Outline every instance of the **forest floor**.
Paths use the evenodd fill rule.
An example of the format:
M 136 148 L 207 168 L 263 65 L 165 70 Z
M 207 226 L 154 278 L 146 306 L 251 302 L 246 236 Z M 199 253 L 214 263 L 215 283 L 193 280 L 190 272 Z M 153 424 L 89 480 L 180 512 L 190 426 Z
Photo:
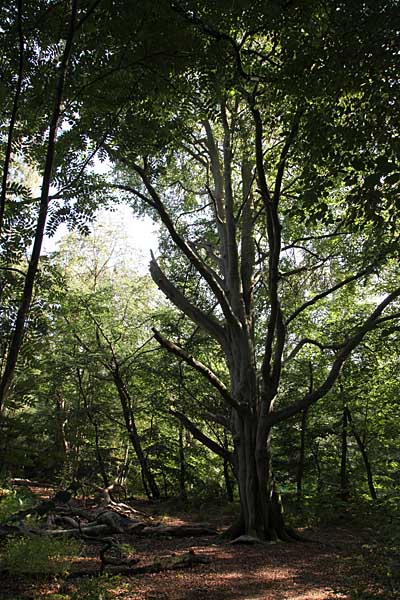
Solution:
M 209 563 L 197 565 L 192 568 L 131 576 L 118 575 L 76 579 L 66 585 L 62 577 L 1 575 L 0 600 L 36 600 L 43 597 L 49 600 L 104 600 L 108 599 L 145 600 L 364 600 L 393 600 L 400 598 L 400 587 L 395 590 L 387 572 L 387 558 L 384 545 L 374 539 L 372 529 L 344 525 L 307 528 L 303 534 L 313 542 L 271 543 L 252 545 L 232 545 L 212 535 L 193 538 L 157 538 L 134 534 L 122 535 L 120 541 L 131 546 L 134 556 L 144 565 L 173 554 L 178 556 L 192 550 L 198 555 L 205 555 L 211 559 Z M 157 519 L 168 525 L 192 524 L 202 520 L 221 529 L 230 522 L 227 517 L 219 517 L 211 512 L 205 519 L 204 510 L 201 514 L 172 511 L 170 503 L 164 511 L 160 503 L 157 507 Z M 87 545 L 79 556 L 74 557 L 70 571 L 91 570 L 95 574 L 99 572 L 98 547 Z

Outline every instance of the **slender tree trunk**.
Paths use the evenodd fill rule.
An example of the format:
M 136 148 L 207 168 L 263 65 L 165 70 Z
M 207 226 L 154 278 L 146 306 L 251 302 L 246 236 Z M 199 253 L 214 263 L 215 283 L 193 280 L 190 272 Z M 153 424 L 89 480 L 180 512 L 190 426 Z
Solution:
M 127 443 L 125 449 L 124 456 L 121 467 L 118 470 L 117 476 L 116 479 L 117 484 L 121 486 L 121 487 L 125 487 L 128 472 L 129 468 L 129 443 Z
M 317 490 L 318 494 L 322 492 L 323 486 L 322 474 L 320 461 L 319 456 L 319 445 L 317 441 L 314 441 L 311 447 L 312 454 L 314 463 L 316 469 L 317 477 Z
M 233 502 L 234 498 L 234 494 L 233 483 L 230 474 L 232 465 L 230 461 L 225 457 L 223 463 L 224 476 L 225 486 L 227 497 L 229 502 Z M 228 454 L 229 451 L 228 444 L 228 439 L 226 430 L 224 427 L 224 448 Z
M 308 407 L 302 411 L 301 416 L 301 423 L 300 446 L 299 461 L 296 476 L 296 488 L 297 486 L 296 494 L 298 502 L 302 499 L 302 488 L 304 472 L 305 460 L 305 453 L 306 439 L 307 429 Z M 311 361 L 309 361 L 309 393 L 312 393 L 313 389 L 314 376 L 313 375 L 313 366 Z
M 141 445 L 141 441 L 137 429 L 135 420 L 131 406 L 130 399 L 124 384 L 118 371 L 114 369 L 112 373 L 119 396 L 127 431 L 140 465 L 143 483 L 145 488 L 146 495 L 153 500 L 158 500 L 160 497 L 160 493 L 157 484 L 151 471 Z
M 55 424 L 56 428 L 55 433 L 55 445 L 57 450 L 57 454 L 59 457 L 63 467 L 65 463 L 67 456 L 69 447 L 67 439 L 65 430 L 67 422 L 65 403 L 65 401 L 61 394 L 56 393 L 56 407 Z
M 100 440 L 97 422 L 93 416 L 83 385 L 81 369 L 77 368 L 76 371 L 79 384 L 79 388 L 84 404 L 87 415 L 90 422 L 94 429 L 95 435 L 95 451 L 96 457 L 104 487 L 105 489 L 109 488 L 110 484 L 107 474 L 101 450 L 100 445 Z
M 95 448 L 96 456 L 99 467 L 100 473 L 103 481 L 103 485 L 106 489 L 110 487 L 110 482 L 108 477 L 101 450 L 100 445 L 100 439 L 98 429 L 98 424 L 94 419 L 92 422 L 94 428 L 95 434 Z
M 340 478 L 340 496 L 342 500 L 347 501 L 349 498 L 349 484 L 347 470 L 347 463 L 348 441 L 348 421 L 347 408 L 348 407 L 344 406 L 342 414 L 342 421 L 341 444 L 341 455 Z
M 182 500 L 187 500 L 186 483 L 186 464 L 183 440 L 184 427 L 183 427 L 182 423 L 179 423 L 179 436 L 178 440 L 179 448 L 179 495 Z
M 358 448 L 362 456 L 366 472 L 369 491 L 372 499 L 376 501 L 377 496 L 374 484 L 371 466 L 366 448 L 364 443 L 354 426 L 351 414 L 349 409 L 347 406 L 347 414 L 348 422 L 351 428 L 351 432 L 356 440 Z
M 4 371 L 0 383 L 0 415 L 13 380 L 18 357 L 22 344 L 27 320 L 31 304 L 45 229 L 49 202 L 49 196 L 56 146 L 56 138 L 58 129 L 67 71 L 72 48 L 75 31 L 77 14 L 77 0 L 72 0 L 72 6 L 68 33 L 61 62 L 52 116 L 49 131 L 46 157 L 43 175 L 39 211 L 32 251 L 25 280 L 24 288 L 21 302 L 18 310 Z
M 150 468 L 146 457 L 143 451 L 140 438 L 137 430 L 136 423 L 131 412 L 129 434 L 138 459 L 140 464 L 143 482 L 146 490 L 146 495 L 153 500 L 160 500 L 160 493 L 157 484 Z
M 307 424 L 308 410 L 306 409 L 302 411 L 301 418 L 300 446 L 299 459 L 296 475 L 296 493 L 297 501 L 301 500 L 302 496 L 303 488 L 302 490 L 303 482 L 305 459 L 305 450 L 306 442 Z

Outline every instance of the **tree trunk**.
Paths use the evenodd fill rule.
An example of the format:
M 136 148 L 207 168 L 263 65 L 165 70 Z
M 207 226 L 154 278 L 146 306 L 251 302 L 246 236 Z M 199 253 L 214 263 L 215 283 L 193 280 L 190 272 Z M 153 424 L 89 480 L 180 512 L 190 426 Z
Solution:
M 304 471 L 305 457 L 305 447 L 307 426 L 307 422 L 308 410 L 303 410 L 301 420 L 300 445 L 299 460 L 297 468 L 296 479 L 296 493 L 297 501 L 300 501 L 302 497 L 302 488 Z
M 96 420 L 93 416 L 90 405 L 88 401 L 86 393 L 84 389 L 81 370 L 78 367 L 76 370 L 79 386 L 80 393 L 82 397 L 87 415 L 90 422 L 94 429 L 95 435 L 95 452 L 98 465 L 105 489 L 109 488 L 110 484 L 103 458 L 100 446 L 100 438 L 98 428 L 98 424 Z
M 117 484 L 122 487 L 125 487 L 128 473 L 129 469 L 129 465 L 130 461 L 129 456 L 129 443 L 127 443 L 125 448 L 124 457 L 123 462 L 122 460 L 121 466 L 118 470 L 116 481 Z
M 57 458 L 59 459 L 60 465 L 59 464 L 60 469 L 64 467 L 68 452 L 69 446 L 65 430 L 67 423 L 67 416 L 65 404 L 65 399 L 57 391 L 56 395 L 55 420 L 55 445 Z
M 185 501 L 187 499 L 186 484 L 186 464 L 184 448 L 183 441 L 183 436 L 184 428 L 181 422 L 179 425 L 179 437 L 178 441 L 179 445 L 179 495 L 181 499 Z
M 142 478 L 146 494 L 150 499 L 157 500 L 160 498 L 160 493 L 157 485 L 149 466 L 141 445 L 141 441 L 137 430 L 129 396 L 121 377 L 117 369 L 112 370 L 112 374 L 119 396 L 127 431 L 140 465 L 141 469 Z
M 341 448 L 341 456 L 340 479 L 340 496 L 342 500 L 347 501 L 349 498 L 349 485 L 347 471 L 347 452 L 348 448 L 347 435 L 348 421 L 347 408 L 348 407 L 344 406 L 342 416 Z
M 376 501 L 377 496 L 374 484 L 371 466 L 366 448 L 364 443 L 360 436 L 356 430 L 353 423 L 352 418 L 350 411 L 347 406 L 346 410 L 347 414 L 348 422 L 351 428 L 351 432 L 356 440 L 358 448 L 362 456 L 366 472 L 369 491 L 372 499 Z
M 97 422 L 94 419 L 92 422 L 94 428 L 95 434 L 95 448 L 96 456 L 100 472 L 103 482 L 104 488 L 107 489 L 110 487 L 110 482 L 107 473 L 103 458 L 102 452 L 100 446 L 100 441 Z
M 317 478 L 317 492 L 319 495 L 322 491 L 323 487 L 322 473 L 319 455 L 319 443 L 315 439 L 311 445 L 311 449 L 313 460 L 315 466 Z
M 293 536 L 284 523 L 281 501 L 277 492 L 272 471 L 270 446 L 271 438 L 271 430 L 268 431 L 265 444 L 260 445 L 257 439 L 257 417 L 250 415 L 236 416 L 237 429 L 235 433 L 235 447 L 237 458 L 237 466 L 241 511 L 241 525 L 240 534 L 263 540 L 288 540 Z
M 224 476 L 225 486 L 227 497 L 229 502 L 233 502 L 234 498 L 234 492 L 233 483 L 231 479 L 230 472 L 232 466 L 231 461 L 224 457 L 223 467 L 224 471 Z M 228 444 L 228 439 L 226 430 L 224 427 L 224 448 L 228 454 L 229 451 Z
M 129 427 L 129 436 L 130 438 L 140 464 L 142 476 L 145 487 L 149 486 L 149 490 L 146 490 L 148 497 L 154 500 L 158 500 L 160 497 L 160 493 L 157 485 L 149 466 L 145 455 L 142 448 L 140 439 L 135 422 L 131 417 Z
M 304 472 L 305 458 L 305 453 L 306 439 L 307 429 L 308 407 L 302 411 L 301 416 L 301 423 L 300 446 L 299 460 L 298 465 L 296 476 L 296 486 L 297 488 L 296 493 L 297 501 L 300 502 L 302 495 L 302 488 Z M 314 378 L 313 371 L 313 366 L 311 361 L 309 361 L 309 393 L 312 393 L 313 389 Z

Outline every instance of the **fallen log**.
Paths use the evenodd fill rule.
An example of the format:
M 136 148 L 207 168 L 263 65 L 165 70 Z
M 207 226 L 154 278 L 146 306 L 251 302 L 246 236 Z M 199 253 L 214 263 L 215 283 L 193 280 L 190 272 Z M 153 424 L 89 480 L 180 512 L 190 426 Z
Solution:
M 42 500 L 38 503 L 26 509 L 18 511 L 18 512 L 11 515 L 7 518 L 7 522 L 17 522 L 22 520 L 29 516 L 44 517 L 57 512 L 58 510 L 62 510 L 68 507 L 68 503 L 71 498 L 71 494 L 69 491 L 59 490 L 51 498 Z
M 127 505 L 116 505 L 114 503 L 105 507 L 98 507 L 91 510 L 73 506 L 71 504 L 66 507 L 63 507 L 57 510 L 57 514 L 61 516 L 79 517 L 89 521 L 96 521 L 102 514 L 111 513 L 125 519 L 129 519 L 133 522 L 137 523 L 137 514 L 144 514 L 131 508 L 130 512 L 123 507 Z M 150 518 L 146 515 L 144 515 L 146 519 Z
M 138 521 L 125 516 L 111 510 L 108 510 L 101 513 L 96 519 L 96 523 L 101 524 L 105 524 L 112 530 L 116 533 L 124 533 L 132 527 L 138 524 Z
M 112 531 L 109 526 L 104 524 L 99 525 L 93 525 L 81 527 L 77 529 L 76 528 L 66 529 L 44 530 L 42 531 L 45 535 L 54 536 L 59 536 L 74 537 L 78 538 L 82 536 L 89 538 L 98 538 L 102 536 L 106 536 L 116 532 Z
M 55 525 L 65 528 L 79 529 L 79 522 L 71 517 L 67 515 L 63 515 L 63 516 L 56 515 L 55 518 Z
M 90 538 L 98 538 L 116 533 L 118 534 L 138 532 L 147 526 L 147 523 L 139 522 L 119 514 L 112 511 L 102 511 L 98 516 L 88 515 L 86 511 L 69 511 L 69 515 L 64 511 L 60 513 L 47 513 L 47 519 L 45 524 L 40 528 L 33 528 L 26 525 L 24 518 L 32 514 L 37 514 L 37 511 L 31 509 L 28 511 L 21 511 L 10 518 L 8 524 L 5 524 L 0 527 L 0 539 L 5 538 L 11 535 L 31 535 L 35 534 L 53 536 L 63 536 L 77 538 L 82 536 Z M 83 515 L 87 523 L 82 524 L 78 518 Z M 77 516 L 77 520 L 71 515 Z M 78 516 L 74 513 L 77 512 Z
M 208 564 L 211 562 L 211 558 L 205 555 L 196 554 L 192 549 L 187 554 L 175 556 L 175 555 L 163 558 L 150 564 L 136 567 L 131 567 L 127 569 L 117 570 L 112 566 L 106 570 L 112 573 L 118 573 L 118 572 L 128 575 L 136 575 L 148 573 L 156 573 L 168 570 L 176 570 L 195 567 L 194 566 L 202 564 Z
M 57 514 L 61 517 L 67 516 L 72 518 L 77 517 L 81 518 L 87 521 L 92 522 L 96 521 L 98 515 L 105 511 L 104 509 L 98 510 L 92 510 L 84 509 L 79 507 L 75 507 L 70 505 L 68 507 L 64 507 L 58 510 L 57 509 Z
M 211 558 L 206 555 L 195 554 L 194 550 L 190 550 L 189 552 L 183 555 L 174 555 L 160 559 L 149 564 L 136 567 L 132 567 L 123 565 L 106 565 L 104 571 L 100 570 L 95 572 L 93 571 L 82 571 L 70 573 L 67 577 L 62 588 L 65 592 L 65 586 L 69 581 L 83 577 L 91 577 L 100 575 L 105 572 L 116 575 L 132 576 L 150 573 L 157 573 L 169 570 L 177 570 L 195 567 L 198 565 L 211 563 Z
M 161 524 L 153 526 L 147 526 L 142 529 L 140 533 L 145 534 L 166 536 L 179 537 L 191 537 L 209 535 L 217 535 L 217 530 L 205 525 L 190 525 L 168 526 Z
M 34 484 L 31 480 L 23 478 L 10 478 L 8 482 L 10 486 L 17 487 L 26 487 L 33 486 Z

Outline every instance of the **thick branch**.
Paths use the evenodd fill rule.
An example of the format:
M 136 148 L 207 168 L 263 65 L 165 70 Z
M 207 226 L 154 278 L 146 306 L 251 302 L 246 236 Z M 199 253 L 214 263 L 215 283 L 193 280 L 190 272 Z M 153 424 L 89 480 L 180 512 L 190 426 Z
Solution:
M 167 297 L 171 302 L 193 321 L 199 326 L 203 328 L 225 347 L 227 343 L 226 336 L 223 327 L 214 319 L 192 304 L 168 279 L 160 268 L 153 255 L 150 265 L 150 273 L 153 280 L 159 288 Z
M 203 240 L 201 240 L 194 242 L 188 242 L 191 248 L 196 255 L 199 256 L 199 249 L 203 249 L 205 251 L 207 258 L 215 264 L 217 268 L 221 266 L 222 261 L 214 252 L 212 245 Z M 213 266 L 208 265 L 209 270 L 213 275 L 216 280 L 220 285 L 222 289 L 225 289 L 225 283 Z
M 23 276 L 24 277 L 26 277 L 26 273 L 18 268 L 5 266 L 0 266 L 0 270 L 9 271 L 17 273 Z
M 244 303 L 247 317 L 251 329 L 253 329 L 253 308 L 254 269 L 255 263 L 255 247 L 253 235 L 254 232 L 252 187 L 253 183 L 253 164 L 248 158 L 244 158 L 241 165 L 243 209 L 241 232 L 241 262 L 240 269 Z
M 304 265 L 293 269 L 289 271 L 281 272 L 280 275 L 281 278 L 284 278 L 299 274 L 306 271 L 306 272 L 310 273 L 322 268 L 325 264 L 333 258 L 335 258 L 338 256 L 333 254 L 326 257 L 320 259 L 321 262 L 310 265 Z
M 400 312 L 396 312 L 396 313 L 391 314 L 381 318 L 377 320 L 377 325 L 381 325 L 383 323 L 400 318 Z
M 233 312 L 228 299 L 224 291 L 206 264 L 193 251 L 190 246 L 181 236 L 177 231 L 164 205 L 155 189 L 151 183 L 145 171 L 138 165 L 134 163 L 133 168 L 140 176 L 162 221 L 166 227 L 172 239 L 176 245 L 188 259 L 207 283 L 217 299 L 226 318 L 231 324 L 240 327 L 240 323 Z
M 267 340 L 263 365 L 263 377 L 271 380 L 272 386 L 270 390 L 270 395 L 275 395 L 279 384 L 282 366 L 282 359 L 286 337 L 286 329 L 281 309 L 278 292 L 279 270 L 279 264 L 281 248 L 281 227 L 278 210 L 282 183 L 289 151 L 297 134 L 301 113 L 297 113 L 295 117 L 292 127 L 281 153 L 276 176 L 273 197 L 273 201 L 271 205 L 270 217 L 272 220 L 273 243 L 270 242 L 269 273 L 269 287 L 271 307 L 271 315 L 267 333 Z M 276 339 L 271 376 L 270 373 L 270 361 L 274 331 Z M 258 129 L 260 129 L 261 118 L 257 116 L 256 121 Z
M 265 388 L 270 396 L 274 395 L 273 389 L 277 386 L 276 382 L 279 378 L 281 367 L 281 362 L 285 341 L 285 325 L 283 321 L 278 293 L 279 271 L 279 263 L 281 247 L 281 227 L 278 214 L 278 202 L 279 198 L 275 193 L 272 199 L 268 186 L 264 167 L 263 148 L 263 127 L 261 115 L 258 109 L 252 104 L 250 108 L 253 116 L 255 127 L 255 139 L 257 176 L 266 216 L 266 225 L 269 248 L 268 264 L 269 268 L 268 279 L 268 288 L 270 300 L 270 316 L 267 328 L 262 372 Z M 276 342 L 273 367 L 271 368 L 273 349 L 275 338 Z M 284 169 L 286 158 L 283 154 L 282 163 Z
M 271 393 L 275 394 L 277 392 L 280 380 L 281 373 L 282 367 L 282 359 L 286 338 L 286 332 L 282 312 L 279 305 L 278 309 L 276 325 L 276 340 L 274 352 L 274 362 L 273 362 L 271 378 L 272 386 Z
M 182 413 L 176 410 L 170 409 L 169 413 L 178 419 L 189 432 L 199 441 L 213 452 L 225 460 L 227 460 L 233 465 L 233 457 L 232 453 L 226 450 L 221 446 L 203 433 Z
M 351 338 L 349 339 L 337 355 L 333 363 L 329 373 L 322 385 L 307 395 L 300 401 L 290 406 L 281 409 L 272 413 L 268 417 L 268 425 L 270 426 L 287 419 L 306 409 L 328 393 L 336 381 L 340 373 L 342 366 L 351 353 L 360 343 L 367 333 L 379 325 L 381 314 L 390 303 L 400 297 L 400 288 L 398 288 L 387 296 L 376 308 L 370 316 Z
M 297 343 L 297 344 L 287 357 L 284 363 L 286 363 L 293 359 L 297 355 L 304 345 L 309 344 L 317 346 L 321 351 L 326 350 L 338 350 L 346 344 L 333 344 L 327 345 L 323 343 L 313 339 L 309 338 L 304 338 Z
M 190 13 L 186 12 L 180 4 L 175 0 L 171 4 L 171 8 L 181 15 L 187 21 L 197 26 L 207 35 L 212 37 L 218 41 L 223 40 L 227 41 L 233 49 L 235 57 L 236 67 L 240 76 L 246 80 L 250 79 L 249 75 L 243 68 L 240 52 L 242 46 L 246 40 L 246 35 L 239 45 L 234 38 L 224 32 L 215 29 L 213 26 L 199 18 L 195 10 L 191 10 Z
M 226 263 L 227 267 L 226 272 L 227 282 L 230 295 L 230 299 L 234 312 L 243 324 L 244 318 L 244 313 L 241 295 L 241 285 L 239 267 L 239 256 L 236 235 L 236 225 L 234 211 L 234 205 L 232 183 L 232 159 L 231 136 L 230 127 L 228 121 L 225 103 L 221 103 L 221 118 L 223 126 L 224 135 L 223 140 L 223 163 L 224 167 L 223 171 L 224 187 L 225 213 L 226 243 Z
M 211 126 L 209 121 L 204 121 L 203 124 L 206 132 L 207 148 L 209 154 L 214 185 L 214 190 L 213 199 L 215 203 L 216 219 L 218 225 L 220 226 L 224 224 L 225 220 L 225 211 L 223 202 L 224 188 L 219 154 L 218 149 Z M 219 226 L 219 233 L 223 236 L 222 240 L 225 245 L 225 230 Z
M 155 208 L 154 204 L 151 199 L 143 194 L 138 190 L 137 189 L 132 187 L 132 186 L 120 184 L 112 184 L 110 187 L 114 189 L 118 189 L 119 190 L 128 192 L 136 196 L 142 200 L 151 207 Z
M 229 430 L 231 429 L 230 421 L 226 416 L 209 412 L 206 412 L 201 416 L 205 419 L 209 421 L 219 425 Z
M 174 354 L 192 367 L 204 376 L 219 392 L 228 405 L 235 409 L 236 411 L 241 412 L 241 409 L 239 405 L 230 394 L 228 389 L 222 381 L 205 365 L 181 348 L 169 340 L 165 338 L 154 328 L 152 329 L 155 338 L 160 345 L 167 349 L 170 353 Z
M 273 195 L 275 204 L 278 205 L 280 198 L 282 183 L 289 151 L 297 135 L 301 114 L 299 111 L 295 116 L 291 130 L 287 138 L 281 153 L 276 176 L 275 180 L 274 193 Z
M 103 0 L 95 0 L 84 15 L 81 18 L 78 22 L 77 25 L 76 30 L 80 29 L 89 17 L 93 14 L 97 7 L 101 2 Z

